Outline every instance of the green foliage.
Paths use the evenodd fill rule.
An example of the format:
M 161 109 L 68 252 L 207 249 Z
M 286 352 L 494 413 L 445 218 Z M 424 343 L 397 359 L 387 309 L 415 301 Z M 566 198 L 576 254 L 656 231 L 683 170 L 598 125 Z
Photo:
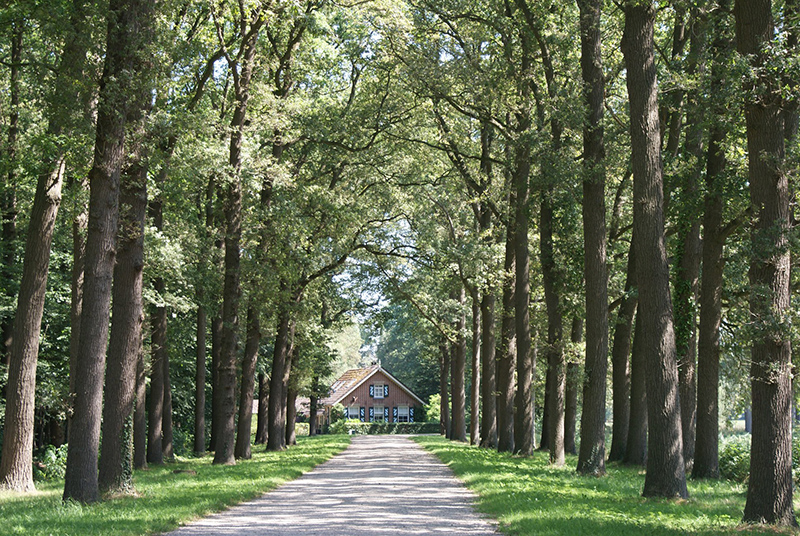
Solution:
M 428 422 L 439 422 L 441 418 L 441 396 L 438 392 L 429 396 L 428 402 L 425 406 L 425 412 Z
M 378 422 L 372 423 L 347 420 L 341 420 L 330 425 L 330 433 L 335 434 L 360 435 L 380 435 L 411 434 L 431 434 L 440 432 L 438 423 L 423 422 L 405 423 L 394 423 Z
M 746 481 L 749 475 L 750 465 L 750 456 L 751 436 L 747 434 L 732 435 L 721 442 L 719 454 L 719 463 L 720 475 L 725 478 L 738 482 L 742 482 Z
M 47 445 L 34 456 L 33 463 L 33 474 L 35 482 L 49 481 L 63 479 L 66 470 L 67 450 L 67 445 L 65 444 L 60 447 L 56 447 L 52 445 Z

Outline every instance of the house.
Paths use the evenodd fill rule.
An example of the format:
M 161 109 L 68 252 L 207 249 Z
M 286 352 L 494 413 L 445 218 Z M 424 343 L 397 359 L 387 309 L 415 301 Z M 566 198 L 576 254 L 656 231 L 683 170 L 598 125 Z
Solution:
M 358 420 L 362 422 L 414 422 L 424 404 L 421 399 L 378 364 L 365 368 L 348 370 L 332 384 L 330 394 L 319 401 L 320 409 L 317 416 L 319 428 L 330 422 L 330 407 L 340 403 L 345 409 L 345 418 Z

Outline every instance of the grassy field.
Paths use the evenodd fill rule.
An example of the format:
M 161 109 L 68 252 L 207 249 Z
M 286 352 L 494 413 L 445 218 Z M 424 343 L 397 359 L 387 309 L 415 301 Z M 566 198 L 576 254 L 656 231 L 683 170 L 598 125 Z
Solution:
M 211 457 L 183 459 L 175 463 L 136 472 L 134 477 L 138 497 L 122 497 L 87 506 L 72 503 L 62 504 L 63 481 L 39 485 L 36 493 L 31 495 L 0 493 L 0 535 L 55 535 L 60 536 L 83 535 L 142 535 L 162 532 L 176 528 L 179 524 L 254 497 L 300 475 L 344 449 L 349 443 L 348 436 L 322 436 L 313 438 L 299 437 L 297 446 L 280 453 L 266 453 L 263 446 L 254 447 L 253 460 L 239 462 L 236 466 L 213 466 Z
M 556 468 L 549 465 L 547 453 L 538 453 L 527 459 L 451 442 L 440 437 L 424 436 L 415 439 L 449 466 L 478 496 L 477 509 L 500 521 L 500 529 L 507 535 L 614 535 L 696 535 L 790 533 L 784 529 L 780 531 L 739 526 L 745 500 L 746 486 L 725 481 L 689 481 L 690 500 L 645 499 L 641 497 L 645 473 L 639 469 L 609 465 L 607 477 L 599 478 L 578 476 L 575 472 L 576 457 L 568 457 L 567 467 Z

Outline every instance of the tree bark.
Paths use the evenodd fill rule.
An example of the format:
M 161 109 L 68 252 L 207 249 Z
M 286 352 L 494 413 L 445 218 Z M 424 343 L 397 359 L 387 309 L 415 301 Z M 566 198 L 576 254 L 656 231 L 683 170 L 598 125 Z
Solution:
M 724 265 L 724 245 L 726 238 L 722 230 L 724 202 L 720 181 L 727 165 L 724 146 L 727 135 L 727 129 L 723 122 L 712 120 L 707 151 L 703 221 L 702 276 L 699 302 L 700 312 L 698 342 L 697 380 L 699 388 L 697 394 L 697 420 L 694 464 L 692 470 L 692 478 L 719 478 L 719 429 L 718 410 L 720 343 L 720 330 L 722 315 L 722 296 Z M 711 56 L 716 58 L 732 49 L 733 43 L 722 30 L 722 25 L 726 24 L 727 8 L 721 5 L 712 14 L 711 35 L 715 35 L 711 45 Z M 722 62 L 716 59 L 711 66 L 712 94 L 720 94 L 723 84 L 727 83 Z M 722 117 L 728 103 L 715 100 L 712 110 L 712 117 Z
M 194 443 L 193 448 L 195 455 L 200 456 L 204 454 L 206 450 L 205 441 L 205 417 L 206 395 L 205 391 L 206 385 L 206 347 L 207 315 L 205 307 L 202 303 L 203 296 L 199 292 L 197 313 L 196 336 L 195 391 Z
M 257 420 L 257 429 L 255 441 L 255 444 L 267 444 L 268 420 L 268 401 L 269 397 L 268 382 L 264 373 L 259 373 L 258 377 L 259 385 L 259 396 Z
M 136 381 L 135 392 L 133 434 L 134 449 L 133 456 L 134 469 L 147 469 L 147 464 L 146 446 L 147 440 L 147 416 L 146 393 L 146 374 L 144 356 L 143 340 L 140 339 L 137 354 Z
M 497 448 L 497 409 L 495 394 L 496 388 L 495 313 L 495 303 L 494 288 L 485 290 L 482 297 L 480 314 L 481 320 L 481 330 L 482 334 L 480 351 L 481 359 L 481 401 L 482 405 L 481 420 L 480 446 L 486 448 Z
M 284 390 L 284 374 L 289 367 L 287 363 L 288 353 L 290 349 L 292 334 L 291 306 L 285 304 L 280 307 L 278 315 L 278 321 L 274 346 L 269 394 L 268 426 L 267 451 L 278 451 L 285 450 L 286 411 L 285 404 L 287 394 Z
M 466 328 L 465 293 L 462 285 L 454 297 L 459 305 L 458 317 L 455 326 L 456 340 L 452 347 L 451 372 L 451 401 L 452 405 L 451 422 L 451 440 L 466 442 L 466 403 L 465 380 L 466 358 Z
M 688 497 L 683 454 L 675 338 L 669 283 L 669 269 L 664 234 L 663 183 L 657 99 L 658 94 L 654 48 L 655 9 L 651 3 L 628 2 L 625 7 L 625 26 L 622 45 L 627 71 L 627 82 L 630 105 L 632 165 L 634 176 L 634 217 L 637 276 L 640 300 L 639 319 L 641 326 L 642 349 L 646 356 L 646 382 L 649 430 L 646 474 L 643 495 L 647 497 Z
M 447 438 L 451 438 L 451 426 L 448 381 L 450 373 L 450 363 L 451 359 L 450 354 L 450 349 L 445 339 L 440 344 L 440 370 L 439 381 L 440 403 L 440 433 Z
M 251 303 L 247 312 L 247 336 L 242 364 L 239 412 L 235 450 L 235 458 L 240 459 L 248 459 L 252 458 L 250 441 L 252 422 L 252 412 L 255 383 L 255 371 L 257 362 L 260 339 L 260 324 L 257 312 Z
M 167 327 L 166 308 L 162 306 L 155 306 L 151 313 L 151 358 L 150 389 L 148 401 L 148 427 L 147 460 L 149 464 L 160 465 L 164 463 L 163 438 L 163 424 L 165 381 L 164 374 L 165 370 L 164 361 L 166 353 L 166 333 Z M 164 278 L 155 278 L 154 287 L 159 296 L 163 296 L 165 289 Z
M 550 377 L 550 391 L 545 395 L 549 397 L 548 410 L 548 446 L 551 464 L 561 467 L 565 462 L 564 430 L 566 375 L 566 363 L 563 347 L 563 317 L 558 278 L 556 271 L 553 238 L 554 216 L 550 198 L 551 190 L 542 192 L 540 215 L 540 246 L 543 284 L 548 321 L 548 333 L 546 351 L 547 373 Z
M 515 227 L 512 220 L 507 224 L 504 269 L 500 345 L 497 352 L 499 356 L 496 363 L 497 373 L 497 391 L 496 406 L 497 412 L 498 452 L 514 452 L 514 379 L 517 348 L 514 317 L 516 261 L 515 257 L 514 240 Z M 508 206 L 514 206 L 513 197 Z
M 567 363 L 566 378 L 565 401 L 564 436 L 564 449 L 566 454 L 577 455 L 576 440 L 576 430 L 578 406 L 578 388 L 580 384 L 580 359 L 576 351 L 570 355 Z M 575 316 L 572 321 L 571 332 L 571 341 L 576 348 L 582 341 L 583 329 L 583 323 L 582 318 Z
M 480 441 L 480 351 L 481 330 L 480 301 L 476 291 L 472 296 L 472 327 L 471 366 L 470 403 L 470 445 L 478 445 Z
M 220 358 L 222 333 L 222 321 L 221 316 L 215 316 L 212 321 L 212 362 L 211 366 L 212 380 L 212 396 L 211 427 L 210 450 L 215 452 L 216 448 L 216 439 L 219 435 L 218 429 L 219 425 L 219 420 L 214 417 L 219 413 L 218 407 L 219 401 L 218 386 L 219 382 L 218 375 L 219 362 Z
M 297 346 L 292 344 L 290 352 L 291 357 L 289 369 L 290 372 L 286 374 L 286 380 L 284 383 L 284 387 L 286 394 L 285 410 L 286 414 L 286 421 L 285 438 L 287 446 L 292 446 L 297 444 L 296 437 L 296 432 L 297 410 L 296 405 L 298 393 L 295 376 L 291 375 L 291 371 L 295 370 L 299 357 L 299 350 Z
M 608 359 L 608 282 L 606 252 L 605 179 L 604 159 L 605 155 L 603 122 L 604 102 L 604 78 L 602 66 L 600 17 L 603 3 L 599 0 L 578 0 L 581 32 L 581 65 L 586 118 L 583 131 L 584 156 L 583 167 L 583 198 L 582 207 L 585 257 L 584 268 L 586 315 L 586 353 L 583 386 L 583 411 L 581 421 L 581 438 L 577 472 L 584 474 L 602 475 L 605 471 L 605 420 Z
M 162 361 L 164 369 L 163 375 L 164 381 L 164 390 L 162 433 L 163 431 L 162 442 L 162 450 L 165 460 L 170 461 L 174 461 L 174 448 L 173 443 L 174 439 L 173 432 L 173 422 L 172 415 L 173 411 L 169 353 L 165 349 L 164 356 Z
M 797 526 L 793 507 L 791 416 L 792 397 L 791 384 L 791 352 L 789 324 L 790 290 L 790 254 L 789 239 L 791 214 L 788 175 L 782 166 L 785 155 L 785 130 L 780 78 L 764 67 L 775 60 L 769 56 L 775 53 L 767 47 L 773 43 L 774 25 L 770 0 L 744 2 L 737 0 L 734 7 L 737 51 L 747 57 L 756 78 L 745 89 L 745 115 L 747 135 L 750 195 L 757 217 L 751 229 L 751 254 L 749 277 L 751 287 L 750 311 L 753 334 L 751 354 L 751 377 L 753 424 L 749 483 L 743 520 L 747 522 Z
M 118 224 L 119 176 L 124 153 L 125 121 L 131 95 L 124 85 L 129 76 L 136 77 L 141 71 L 140 39 L 145 37 L 153 20 L 154 4 L 153 0 L 112 0 L 110 6 L 105 65 L 101 83 L 97 123 L 94 161 L 89 177 L 90 186 L 89 221 L 86 251 L 86 268 L 84 300 L 79 348 L 75 377 L 82 379 L 76 386 L 75 405 L 69 444 L 63 498 L 86 503 L 93 502 L 99 499 L 97 466 L 104 366 L 107 340 L 112 277 L 116 254 L 115 241 Z
M 648 421 L 646 383 L 646 357 L 643 352 L 642 345 L 641 323 L 637 312 L 635 322 L 631 360 L 630 391 L 630 416 L 627 441 L 623 462 L 629 465 L 645 465 L 647 460 L 647 443 Z
M 633 394 L 631 387 L 632 374 L 630 361 L 632 328 L 638 301 L 635 283 L 635 252 L 634 241 L 632 236 L 628 256 L 624 294 L 621 300 L 614 330 L 614 338 L 612 352 L 612 383 L 613 411 L 612 441 L 608 461 L 620 461 L 627 460 L 627 454 L 626 450 L 629 436 L 629 426 L 631 422 L 631 409 Z
M 117 252 L 112 291 L 112 321 L 108 352 L 103 409 L 102 440 L 99 467 L 99 486 L 101 491 L 113 493 L 133 492 L 133 453 L 131 421 L 136 387 L 136 371 L 141 343 L 144 314 L 142 298 L 142 288 L 144 261 L 144 227 L 147 204 L 147 179 L 148 167 L 142 144 L 145 133 L 144 119 L 150 100 L 150 91 L 142 91 L 138 97 L 134 112 L 127 119 L 135 128 L 133 141 L 129 147 L 129 162 L 122 175 L 120 197 L 120 225 L 117 242 Z

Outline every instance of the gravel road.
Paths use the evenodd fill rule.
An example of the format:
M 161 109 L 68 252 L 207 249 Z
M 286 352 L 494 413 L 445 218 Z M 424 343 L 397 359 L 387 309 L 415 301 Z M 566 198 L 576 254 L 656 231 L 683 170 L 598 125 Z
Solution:
M 194 522 L 168 534 L 168 536 L 263 536 L 339 536 L 414 535 L 426 536 L 461 535 L 487 536 L 499 534 L 492 523 L 475 512 L 472 506 L 474 496 L 453 475 L 450 469 L 408 438 L 397 436 L 358 436 L 345 451 L 301 477 L 258 498 Z

